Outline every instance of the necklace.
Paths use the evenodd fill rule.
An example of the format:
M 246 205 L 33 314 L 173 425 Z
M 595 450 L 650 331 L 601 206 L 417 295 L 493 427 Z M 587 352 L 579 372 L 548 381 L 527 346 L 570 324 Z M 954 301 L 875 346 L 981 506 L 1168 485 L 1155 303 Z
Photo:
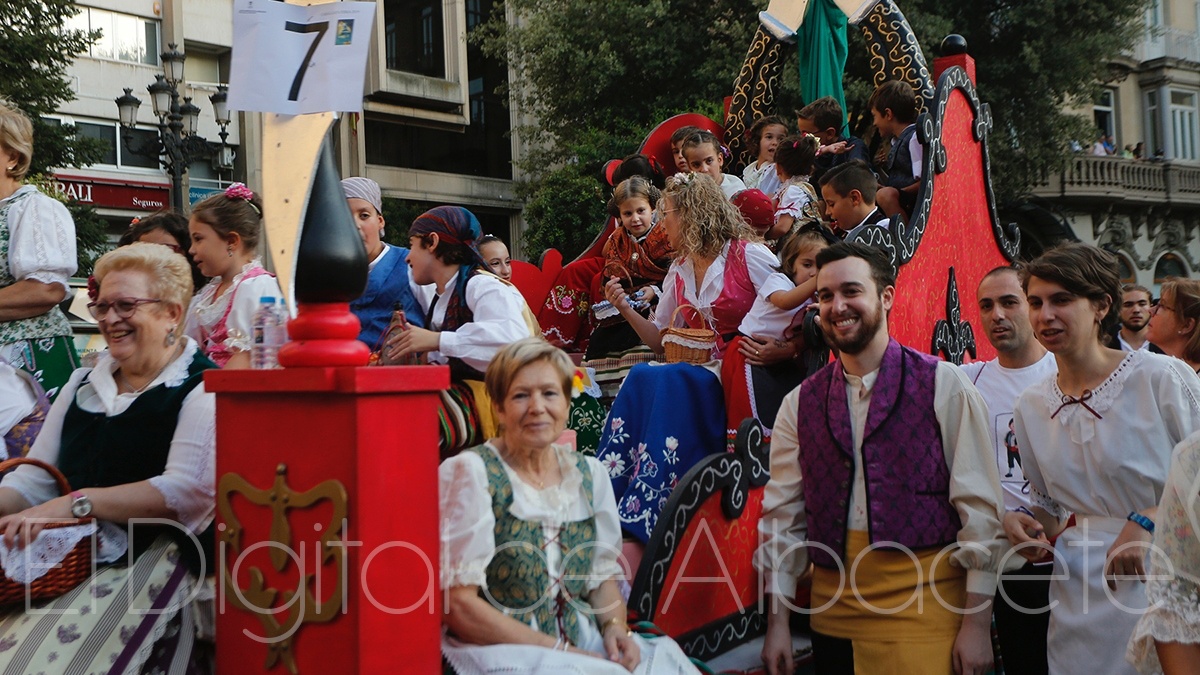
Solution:
M 150 379 L 141 388 L 135 388 L 126 377 L 124 371 L 120 367 L 115 373 L 119 391 L 121 385 L 130 390 L 123 393 L 129 393 L 139 395 L 148 389 L 157 379 L 161 374 L 182 352 L 182 346 L 174 351 L 175 353 L 167 361 L 164 365 L 160 367 Z
M 496 446 L 499 451 L 502 458 L 516 474 L 531 486 L 536 484 L 537 490 L 540 491 L 545 489 L 545 478 L 539 479 L 535 478 L 530 472 L 528 468 L 522 468 L 515 465 L 509 460 L 506 446 L 504 446 L 502 441 L 497 441 Z

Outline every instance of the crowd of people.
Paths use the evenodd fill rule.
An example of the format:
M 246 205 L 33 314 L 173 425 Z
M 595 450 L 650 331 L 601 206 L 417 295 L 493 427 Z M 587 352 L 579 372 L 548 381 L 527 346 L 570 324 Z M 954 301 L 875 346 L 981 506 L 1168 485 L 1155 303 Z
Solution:
M 452 379 L 439 408 L 444 658 L 459 675 L 488 672 L 693 673 L 697 669 L 670 638 L 644 639 L 627 625 L 625 552 L 647 542 L 671 493 L 691 465 L 728 448 L 742 419 L 758 419 L 770 442 L 770 471 L 754 560 L 770 599 L 762 660 L 770 675 L 792 673 L 794 603 L 808 585 L 815 672 L 986 674 L 999 664 L 1012 673 L 1193 673 L 1200 660 L 1200 281 L 1168 280 L 1157 300 L 1146 287 L 1120 285 L 1115 258 L 1094 246 L 1066 243 L 1023 265 L 996 267 L 975 288 L 982 328 L 997 358 L 958 367 L 898 342 L 888 331 L 889 310 L 906 294 L 886 253 L 845 239 L 850 232 L 911 214 L 924 165 L 911 86 L 888 81 L 870 99 L 874 122 L 890 146 L 874 167 L 861 140 L 843 135 L 842 110 L 829 98 L 796 111 L 797 133 L 780 117 L 764 117 L 749 128 L 752 159 L 739 178 L 723 171 L 731 160 L 717 135 L 697 128 L 679 128 L 671 139 L 676 172 L 668 178 L 648 156 L 632 155 L 618 166 L 608 210 L 615 224 L 599 255 L 564 271 L 571 286 L 551 293 L 552 321 L 513 286 L 509 249 L 466 208 L 439 205 L 407 224 L 407 247 L 387 244 L 380 185 L 358 176 L 341 183 L 368 260 L 366 291 L 350 305 L 379 364 L 446 364 Z M 60 304 L 76 267 L 73 225 L 62 205 L 23 182 L 32 156 L 32 128 L 20 111 L 0 108 L 0 422 L 9 456 L 33 459 L 0 479 L 0 560 L 9 579 L 42 573 L 19 564 L 30 555 L 46 563 L 94 532 L 101 566 L 90 581 L 108 588 L 101 612 L 72 618 L 76 648 L 54 640 L 61 612 L 18 621 L 23 605 L 0 614 L 0 663 L 33 673 L 58 660 L 167 672 L 211 668 L 212 577 L 215 489 L 215 401 L 202 382 L 205 370 L 249 368 L 254 311 L 282 293 L 259 255 L 264 205 L 240 182 L 197 203 L 188 216 L 163 212 L 133 222 L 117 248 L 97 260 L 87 306 L 108 346 L 88 368 L 79 365 Z M 76 610 L 96 598 L 77 589 L 38 602 L 39 609 Z M 194 597 L 152 617 L 126 610 L 137 603 Z M 138 517 L 177 522 L 170 528 L 128 527 Z M 82 519 L 75 527 L 45 528 L 45 519 Z M 61 495 L 54 471 L 72 487 Z

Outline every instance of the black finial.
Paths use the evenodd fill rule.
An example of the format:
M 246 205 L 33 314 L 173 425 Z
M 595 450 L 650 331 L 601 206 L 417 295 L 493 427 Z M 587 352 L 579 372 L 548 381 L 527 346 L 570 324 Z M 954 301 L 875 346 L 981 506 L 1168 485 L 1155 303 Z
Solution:
M 963 54 L 967 54 L 967 42 L 963 36 L 956 34 L 950 34 L 944 38 L 941 44 L 940 49 L 942 56 L 947 56 Z

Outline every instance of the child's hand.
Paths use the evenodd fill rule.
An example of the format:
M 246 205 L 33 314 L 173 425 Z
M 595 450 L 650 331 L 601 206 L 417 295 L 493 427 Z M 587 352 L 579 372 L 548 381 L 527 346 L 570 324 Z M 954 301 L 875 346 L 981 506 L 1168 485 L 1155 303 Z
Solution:
M 849 151 L 851 149 L 849 145 L 846 141 L 839 141 L 828 145 L 820 146 L 817 151 L 816 155 L 838 154 L 842 154 Z

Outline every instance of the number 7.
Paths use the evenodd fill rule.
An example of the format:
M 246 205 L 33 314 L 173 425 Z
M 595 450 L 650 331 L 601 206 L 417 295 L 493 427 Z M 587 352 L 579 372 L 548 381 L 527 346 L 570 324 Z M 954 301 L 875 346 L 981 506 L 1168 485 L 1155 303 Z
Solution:
M 311 44 L 294 78 L 288 97 L 288 101 L 296 101 L 307 69 L 316 50 L 321 40 L 329 28 L 329 21 L 307 24 L 288 21 L 285 24 L 285 30 L 289 32 L 304 33 L 317 33 L 316 37 Z

